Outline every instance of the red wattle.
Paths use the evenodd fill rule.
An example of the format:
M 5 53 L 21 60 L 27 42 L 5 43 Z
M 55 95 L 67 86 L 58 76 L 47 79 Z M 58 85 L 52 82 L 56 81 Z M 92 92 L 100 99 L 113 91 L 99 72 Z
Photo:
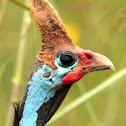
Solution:
M 64 85 L 65 84 L 71 84 L 78 81 L 79 80 L 84 76 L 84 70 L 80 70 L 76 72 L 70 72 L 64 77 L 62 81 Z

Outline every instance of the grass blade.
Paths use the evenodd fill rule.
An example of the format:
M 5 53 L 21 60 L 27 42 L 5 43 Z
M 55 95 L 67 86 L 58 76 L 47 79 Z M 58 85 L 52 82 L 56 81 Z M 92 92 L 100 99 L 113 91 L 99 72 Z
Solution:
M 89 102 L 86 103 L 85 104 L 84 102 L 83 107 L 85 107 L 86 110 L 90 121 L 92 122 L 90 123 L 94 125 L 92 126 L 98 126 L 98 122 L 93 108 L 91 103 Z M 81 95 L 85 93 L 86 91 L 86 89 L 82 80 L 80 80 L 80 85 L 78 81 L 77 84 L 78 82 L 77 87 Z
M 2 0 L 2 2 L 0 8 L 1 8 L 0 11 L 0 24 L 1 22 L 6 8 L 7 2 L 7 0 Z
M 13 115 L 13 108 L 11 104 L 12 102 L 16 101 L 17 91 L 18 93 L 18 87 L 19 87 L 22 75 L 22 70 L 25 54 L 25 49 L 26 37 L 27 31 L 31 23 L 31 22 L 30 18 L 29 13 L 28 11 L 24 11 L 23 19 L 22 24 L 21 30 L 20 37 L 19 47 L 17 55 L 17 62 L 16 60 L 17 64 L 15 70 L 16 70 L 13 79 L 12 77 L 13 86 L 12 93 L 9 106 L 7 117 L 5 126 L 9 126 L 10 125 L 12 121 L 11 122 Z M 26 1 L 26 4 L 28 4 L 28 1 Z
M 18 6 L 19 6 L 24 9 L 29 11 L 31 9 L 22 3 L 18 1 L 20 0 L 9 0 L 12 2 Z
M 1 77 L 2 76 L 5 69 L 8 63 L 8 61 L 6 61 L 2 66 L 0 69 L 0 79 Z
M 105 126 L 113 126 L 113 125 L 117 118 L 118 113 L 118 109 L 120 102 L 120 97 L 121 91 L 122 91 L 120 87 L 119 88 L 115 88 L 117 89 L 111 91 L 110 93 L 109 91 L 108 99 L 107 103 L 106 108 L 104 111 L 104 120 L 103 121 Z

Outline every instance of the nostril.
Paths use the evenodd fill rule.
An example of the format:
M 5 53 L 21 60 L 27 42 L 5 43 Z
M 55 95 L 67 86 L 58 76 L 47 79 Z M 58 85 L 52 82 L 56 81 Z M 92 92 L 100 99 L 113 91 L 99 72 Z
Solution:
M 92 56 L 91 56 L 87 54 L 84 55 L 90 60 L 92 60 Z
M 93 60 L 94 57 L 93 52 L 89 51 L 90 50 L 86 50 L 84 51 L 85 57 L 89 60 Z

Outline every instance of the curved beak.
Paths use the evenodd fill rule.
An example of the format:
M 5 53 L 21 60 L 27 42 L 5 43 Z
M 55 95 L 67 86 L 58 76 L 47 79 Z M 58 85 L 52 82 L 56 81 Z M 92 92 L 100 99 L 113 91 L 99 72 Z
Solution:
M 96 71 L 110 69 L 115 70 L 115 68 L 112 62 L 106 57 L 105 56 L 98 53 L 94 53 L 93 51 L 94 57 L 94 59 L 91 63 L 89 67 L 89 71 L 91 72 Z

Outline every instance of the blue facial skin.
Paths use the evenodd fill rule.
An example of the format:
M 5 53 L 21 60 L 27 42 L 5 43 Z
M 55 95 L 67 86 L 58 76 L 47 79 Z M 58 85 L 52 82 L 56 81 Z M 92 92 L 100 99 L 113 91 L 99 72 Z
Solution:
M 50 98 L 54 97 L 57 90 L 63 85 L 62 80 L 67 73 L 75 69 L 78 63 L 79 58 L 77 56 L 77 61 L 71 66 L 66 68 L 62 67 L 62 64 L 60 60 L 60 57 L 55 57 L 55 65 L 59 68 L 56 70 L 52 70 L 48 65 L 44 64 L 42 68 L 40 68 L 33 74 L 32 79 L 34 81 L 28 81 L 28 83 L 27 83 L 29 86 L 27 96 L 24 107 L 23 114 L 23 115 L 19 123 L 19 126 L 36 126 L 36 123 L 38 115 L 37 110 L 45 103 L 50 100 Z M 47 78 L 43 77 L 43 75 L 45 72 L 49 72 L 51 73 L 50 77 Z

